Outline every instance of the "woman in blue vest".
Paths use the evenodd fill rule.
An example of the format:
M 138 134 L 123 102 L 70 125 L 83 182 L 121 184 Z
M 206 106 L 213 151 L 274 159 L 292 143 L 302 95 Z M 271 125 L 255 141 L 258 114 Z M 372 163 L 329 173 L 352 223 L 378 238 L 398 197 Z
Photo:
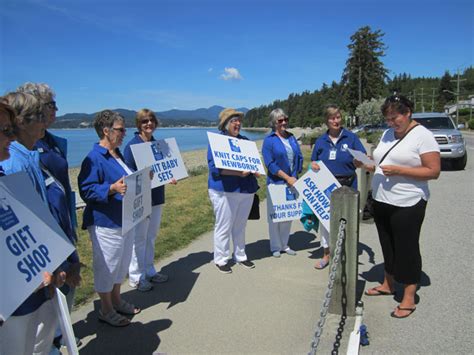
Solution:
M 36 142 L 35 147 L 39 154 L 41 168 L 46 185 L 47 197 L 50 209 L 55 219 L 71 242 L 75 245 L 77 241 L 75 226 L 76 217 L 75 202 L 75 197 L 70 184 L 67 157 L 67 140 L 49 132 L 48 128 L 55 122 L 57 109 L 54 92 L 47 84 L 27 82 L 18 88 L 17 91 L 32 94 L 42 103 L 46 115 L 45 132 L 44 136 Z M 65 269 L 67 276 L 66 284 L 60 289 L 66 296 L 69 312 L 73 308 L 75 289 L 81 283 L 79 255 L 75 251 L 70 257 Z M 59 348 L 61 343 L 61 329 L 57 327 L 55 337 L 55 346 Z
M 209 171 L 208 184 L 208 191 L 215 215 L 214 238 L 214 262 L 221 273 L 231 273 L 232 271 L 229 261 L 231 257 L 230 246 L 230 241 L 233 240 L 234 251 L 233 255 L 235 262 L 250 270 L 255 267 L 254 263 L 248 259 L 245 250 L 245 231 L 254 196 L 259 187 L 254 174 L 248 171 L 245 172 L 225 169 L 220 169 L 215 166 L 212 152 L 209 145 L 207 155 Z M 249 139 L 239 134 L 244 114 L 231 108 L 226 108 L 219 115 L 220 121 L 218 127 L 221 134 L 232 138 Z
M 357 190 L 357 181 L 356 168 L 352 155 L 349 153 L 348 148 L 366 153 L 365 149 L 357 135 L 343 128 L 341 111 L 336 105 L 328 105 L 325 110 L 326 123 L 328 127 L 328 131 L 316 140 L 311 157 L 311 165 L 313 170 L 319 170 L 320 168 L 317 161 L 322 161 L 336 178 L 341 185 L 351 187 Z M 315 269 L 324 269 L 329 263 L 330 252 L 328 243 L 329 233 L 321 224 L 321 243 L 324 249 L 324 253 L 323 258 L 317 261 L 315 265 Z
M 53 274 L 45 273 L 43 284 L 24 301 L 13 313 L 0 329 L 0 347 L 2 355 L 17 354 L 29 354 L 33 353 L 48 354 L 51 348 L 58 319 L 51 298 L 54 293 L 54 287 L 62 287 L 66 279 L 66 273 L 59 267 Z M 16 140 L 9 147 L 10 158 L 2 162 L 2 166 L 6 175 L 23 171 L 27 173 L 34 188 L 38 193 L 45 204 L 45 208 L 49 209 L 45 183 L 40 167 L 38 151 L 34 150 L 34 146 L 39 139 L 44 136 L 46 118 L 43 105 L 33 95 L 15 92 L 3 96 L 2 101 L 12 107 L 16 114 L 14 125 Z M 8 132 L 8 127 L 4 127 L 4 132 Z
M 141 310 L 121 297 L 121 285 L 127 274 L 131 258 L 134 238 L 134 229 L 122 235 L 122 197 L 128 189 L 123 178 L 132 172 L 125 163 L 119 148 L 122 143 L 126 131 L 123 118 L 119 113 L 109 110 L 104 110 L 97 114 L 94 121 L 94 127 L 99 137 L 99 143 L 95 143 L 92 149 L 83 161 L 78 178 L 80 194 L 86 205 L 83 216 L 83 223 L 82 228 L 88 230 L 92 242 L 93 260 L 94 287 L 100 298 L 99 320 L 113 326 L 118 327 L 129 326 L 130 319 L 122 315 L 137 315 Z
M 290 188 L 297 180 L 298 173 L 301 173 L 303 164 L 303 157 L 298 143 L 293 134 L 288 131 L 289 119 L 285 112 L 281 108 L 276 108 L 269 115 L 272 131 L 264 140 L 262 148 L 263 158 L 268 171 L 267 181 L 267 185 L 278 185 L 285 184 Z M 274 257 L 280 257 L 282 251 L 289 255 L 296 255 L 296 252 L 288 246 L 291 226 L 291 221 L 279 222 L 274 222 L 268 217 L 270 244 L 270 251 Z M 271 199 L 267 197 L 267 209 L 271 211 Z
M 159 232 L 162 213 L 162 208 L 165 201 L 165 190 L 164 185 L 152 189 L 152 214 L 135 227 L 135 238 L 132 257 L 129 269 L 129 285 L 139 291 L 144 292 L 149 291 L 153 288 L 152 283 L 162 283 L 168 281 L 168 275 L 157 272 L 154 265 L 155 245 L 155 241 Z M 124 159 L 129 168 L 136 172 L 137 166 L 131 148 L 132 145 L 156 141 L 152 134 L 160 124 L 154 112 L 148 109 L 143 109 L 137 112 L 136 119 L 136 126 L 138 131 L 134 133 L 134 137 L 129 141 L 124 150 Z M 176 185 L 176 180 L 172 179 L 171 183 Z

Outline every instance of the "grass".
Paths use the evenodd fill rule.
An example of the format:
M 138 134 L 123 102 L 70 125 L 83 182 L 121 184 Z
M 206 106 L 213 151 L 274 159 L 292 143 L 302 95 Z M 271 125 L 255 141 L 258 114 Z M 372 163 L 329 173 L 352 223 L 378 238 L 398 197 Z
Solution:
M 207 168 L 199 168 L 193 170 L 189 178 L 179 181 L 177 185 L 166 186 L 166 201 L 163 210 L 160 233 L 155 245 L 155 260 L 168 256 L 173 252 L 185 247 L 202 234 L 212 230 L 214 222 L 214 215 L 208 195 L 207 184 Z M 92 264 L 92 251 L 90 239 L 87 231 L 78 229 L 78 242 L 77 247 L 82 263 L 86 266 L 81 269 L 82 284 L 76 291 L 75 302 L 76 306 L 86 303 L 94 296 Z M 260 188 L 258 192 L 261 202 L 266 198 L 266 176 L 261 176 L 258 180 Z M 301 146 L 305 160 L 303 172 L 307 169 L 311 153 L 309 146 Z M 82 211 L 78 211 L 78 217 L 79 225 L 82 221 Z M 261 222 L 266 224 L 266 218 L 261 216 Z

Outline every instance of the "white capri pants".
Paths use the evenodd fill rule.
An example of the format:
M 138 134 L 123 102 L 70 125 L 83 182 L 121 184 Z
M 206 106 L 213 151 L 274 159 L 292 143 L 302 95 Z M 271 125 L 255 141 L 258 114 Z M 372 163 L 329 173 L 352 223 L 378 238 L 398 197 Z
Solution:
M 96 292 L 105 293 L 111 292 L 115 284 L 121 284 L 124 280 L 127 274 L 131 258 L 134 238 L 135 229 L 133 229 L 122 236 L 122 228 L 108 228 L 93 225 L 87 228 L 92 242 L 93 258 L 94 287 Z
M 152 206 L 152 214 L 136 226 L 134 239 L 133 250 L 129 270 L 129 278 L 131 282 L 138 282 L 144 279 L 153 277 L 156 273 L 156 270 L 154 264 L 155 240 L 159 232 L 162 213 L 162 205 Z
M 24 355 L 39 354 L 46 355 L 50 352 L 53 341 L 55 330 L 58 323 L 56 312 L 52 301 L 47 299 L 38 309 L 31 313 L 21 316 L 11 316 L 0 328 L 0 355 Z M 41 289 L 39 292 L 43 292 Z
M 268 226 L 270 242 L 270 249 L 272 253 L 278 251 L 284 251 L 289 249 L 288 244 L 292 222 L 293 221 L 277 222 L 273 222 L 268 213 L 267 219 L 268 221 Z M 270 198 L 267 198 L 267 211 L 271 211 L 272 207 Z
M 328 245 L 329 237 L 329 233 L 327 229 L 320 223 L 319 227 L 320 229 L 321 242 L 321 246 L 325 249 L 329 248 L 329 243 Z
M 221 266 L 226 264 L 231 257 L 230 250 L 230 241 L 232 238 L 234 249 L 234 258 L 236 262 L 241 262 L 247 260 L 245 249 L 245 230 L 248 218 L 253 201 L 253 194 L 248 193 L 230 192 L 225 192 L 208 189 L 209 195 L 214 211 L 215 216 L 214 237 L 214 263 Z

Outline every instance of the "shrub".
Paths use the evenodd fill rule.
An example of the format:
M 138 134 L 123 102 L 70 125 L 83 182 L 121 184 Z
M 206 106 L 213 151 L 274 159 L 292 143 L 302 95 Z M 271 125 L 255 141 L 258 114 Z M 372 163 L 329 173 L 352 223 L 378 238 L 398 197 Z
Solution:
M 474 131 L 474 119 L 472 119 L 468 121 L 468 125 L 469 129 L 473 129 Z
M 315 141 L 323 134 L 320 132 L 315 133 L 307 134 L 301 137 L 301 143 L 305 145 L 310 145 L 310 146 L 314 145 Z

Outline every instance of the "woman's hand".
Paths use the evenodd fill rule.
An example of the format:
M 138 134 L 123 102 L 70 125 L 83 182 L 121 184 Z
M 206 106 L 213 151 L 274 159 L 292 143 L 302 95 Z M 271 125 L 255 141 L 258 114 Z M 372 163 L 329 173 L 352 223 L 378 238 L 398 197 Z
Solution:
M 260 173 L 256 172 L 253 173 L 256 178 L 258 178 L 262 175 Z
M 170 181 L 170 184 L 175 185 L 177 185 L 177 180 L 174 178 L 173 177 Z
M 311 164 L 311 168 L 313 171 L 317 171 L 320 170 L 320 166 L 314 161 L 312 161 Z
M 295 177 L 289 176 L 287 180 L 286 179 L 286 183 L 290 186 L 292 186 L 296 183 L 297 179 Z
M 382 171 L 385 176 L 392 176 L 401 175 L 401 173 L 402 167 L 394 165 L 382 165 L 380 167 Z
M 126 193 L 127 189 L 127 185 L 125 184 L 124 179 L 126 177 L 122 177 L 114 183 L 110 185 L 109 194 L 111 195 L 117 193 L 121 194 L 122 196 Z
M 66 280 L 66 284 L 67 284 L 72 287 L 79 287 L 82 279 L 80 275 L 80 271 L 81 263 L 75 263 L 73 264 L 72 264 L 67 273 Z

